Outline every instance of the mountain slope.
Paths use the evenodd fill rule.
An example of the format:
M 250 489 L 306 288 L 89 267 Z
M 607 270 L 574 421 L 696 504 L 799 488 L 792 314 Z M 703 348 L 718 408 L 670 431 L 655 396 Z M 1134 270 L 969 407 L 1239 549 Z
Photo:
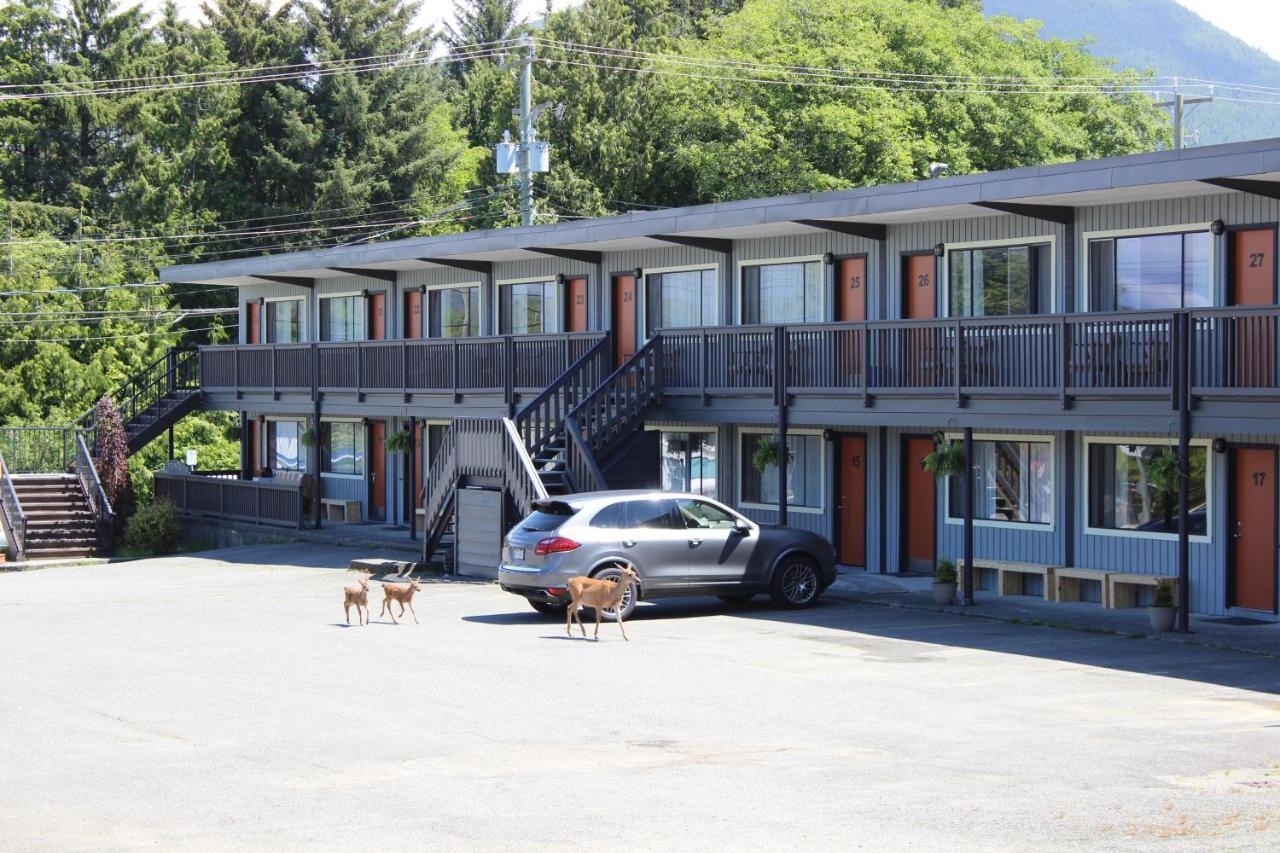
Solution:
M 1089 37 L 1095 41 L 1088 49 L 1095 55 L 1113 60 L 1116 65 L 1154 71 L 1160 75 L 1175 75 L 1280 87 L 1280 62 L 1204 20 L 1172 0 L 985 0 L 984 9 L 988 15 L 1006 14 L 1019 19 L 1031 18 L 1044 22 L 1043 35 L 1073 40 Z M 1188 132 L 1199 131 L 1198 145 L 1280 136 L 1280 106 L 1250 105 L 1221 101 L 1189 109 L 1186 123 Z M 1228 90 L 1219 90 L 1219 94 L 1230 95 Z

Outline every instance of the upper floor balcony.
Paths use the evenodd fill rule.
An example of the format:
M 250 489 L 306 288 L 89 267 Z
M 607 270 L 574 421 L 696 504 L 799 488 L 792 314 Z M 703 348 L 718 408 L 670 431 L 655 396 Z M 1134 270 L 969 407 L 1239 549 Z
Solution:
M 1148 312 L 1101 313 L 666 329 L 657 331 L 656 384 L 667 397 L 841 398 L 869 408 L 882 398 L 937 400 L 937 406 L 965 405 L 970 399 L 1041 400 L 1063 408 L 1080 399 L 1177 400 L 1181 359 L 1185 357 L 1193 399 L 1280 400 L 1280 306 Z M 313 392 L 412 395 L 535 394 L 548 386 L 602 339 L 604 331 L 573 334 L 205 347 L 200 352 L 202 388 L 209 392 L 264 393 Z

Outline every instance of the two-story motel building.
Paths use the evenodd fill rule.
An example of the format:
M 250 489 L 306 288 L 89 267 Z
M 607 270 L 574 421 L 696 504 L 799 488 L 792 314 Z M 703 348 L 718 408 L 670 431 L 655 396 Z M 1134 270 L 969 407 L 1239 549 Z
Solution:
M 203 407 L 241 412 L 244 478 L 301 469 L 319 478 L 322 497 L 305 523 L 358 512 L 360 521 L 424 526 L 423 501 L 462 485 L 447 510 L 458 524 L 459 567 L 492 572 L 501 531 L 513 512 L 493 448 L 490 475 L 467 479 L 435 457 L 458 452 L 467 430 L 449 427 L 455 418 L 512 418 L 535 466 L 572 451 L 583 459 L 559 466 L 562 489 L 651 484 L 714 495 L 762 522 L 779 520 L 830 536 L 843 563 L 883 573 L 930 569 L 936 558 L 961 554 L 962 480 L 937 481 L 920 467 L 937 434 L 973 429 L 973 549 L 977 559 L 1136 574 L 1173 574 L 1178 541 L 1176 501 L 1146 480 L 1153 455 L 1177 441 L 1180 416 L 1190 419 L 1190 610 L 1266 618 L 1277 613 L 1277 454 L 1280 449 L 1280 380 L 1276 250 L 1280 203 L 1280 139 L 838 191 L 635 213 L 600 219 L 346 246 L 168 268 L 164 281 L 236 287 L 240 303 L 239 345 L 203 348 L 198 357 Z M 782 434 L 791 453 L 783 488 L 776 467 L 751 464 L 757 446 Z M 1105 582 L 1084 573 L 1075 590 L 1083 600 L 1101 600 Z M 411 454 L 387 452 L 387 435 L 408 429 L 416 439 Z

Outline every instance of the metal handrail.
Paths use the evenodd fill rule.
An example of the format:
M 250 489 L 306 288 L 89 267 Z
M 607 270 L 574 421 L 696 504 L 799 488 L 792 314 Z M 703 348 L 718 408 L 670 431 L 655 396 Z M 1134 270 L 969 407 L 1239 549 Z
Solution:
M 27 526 L 27 517 L 22 507 L 2 453 L 0 453 L 0 518 L 3 522 L 9 539 L 13 544 L 16 558 L 20 561 L 25 558 L 25 553 Z
M 503 470 L 505 485 L 522 516 L 529 513 L 535 500 L 548 498 L 548 494 L 543 483 L 534 467 L 528 452 L 512 419 L 503 417 L 500 422 L 504 439 L 502 446 Z
M 100 542 L 104 548 L 109 550 L 115 515 L 86 444 L 83 432 L 76 432 L 74 440 L 76 449 L 73 467 L 93 513 Z

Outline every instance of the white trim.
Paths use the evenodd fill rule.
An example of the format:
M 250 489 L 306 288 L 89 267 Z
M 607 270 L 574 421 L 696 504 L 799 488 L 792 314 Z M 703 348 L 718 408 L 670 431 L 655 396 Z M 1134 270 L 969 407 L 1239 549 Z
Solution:
M 777 430 L 755 427 L 739 427 L 735 437 L 733 452 L 733 463 L 735 476 L 735 506 L 777 512 L 779 508 L 778 504 L 746 503 L 743 499 L 743 478 L 742 440 L 744 435 L 751 434 L 777 435 Z M 796 506 L 788 503 L 788 512 L 819 515 L 826 514 L 827 510 L 829 454 L 827 447 L 829 443 L 820 439 L 824 431 L 820 429 L 802 428 L 800 429 L 788 429 L 788 437 L 794 435 L 817 436 L 820 440 L 820 453 L 819 468 L 821 476 L 820 494 L 824 505 L 818 507 Z
M 1132 445 L 1177 447 L 1176 439 L 1163 437 L 1097 436 L 1085 435 L 1082 439 L 1082 451 L 1079 464 L 1082 468 L 1081 482 L 1083 491 L 1083 533 L 1088 535 L 1170 541 L 1176 541 L 1179 534 L 1120 529 L 1096 528 L 1089 526 L 1090 511 L 1089 452 L 1091 445 Z M 1191 446 L 1206 448 L 1205 487 L 1206 535 L 1190 535 L 1189 540 L 1195 543 L 1210 543 L 1214 540 L 1212 535 L 1215 503 L 1213 492 L 1214 471 L 1215 467 L 1210 439 L 1200 438 L 1191 440 Z
M 974 432 L 973 441 L 993 442 L 997 441 L 1012 442 L 1045 443 L 1049 444 L 1052 494 L 1051 501 L 1051 519 L 1048 523 L 1007 521 L 974 518 L 973 523 L 975 527 L 988 527 L 1000 529 L 1048 533 L 1055 532 L 1058 506 L 1058 462 L 1056 450 L 1056 435 L 1049 434 Z M 950 482 L 943 484 L 942 504 L 944 524 L 963 525 L 964 518 L 952 518 L 950 514 Z M 962 433 L 947 433 L 943 436 L 949 440 L 962 440 Z
M 300 422 L 304 423 L 308 421 L 311 415 L 264 415 L 266 422 Z
M 431 291 L 436 291 L 473 288 L 477 289 L 477 330 L 475 335 L 464 335 L 457 339 L 463 339 L 482 336 L 483 302 L 483 283 L 479 281 L 470 281 L 448 284 L 426 285 L 422 297 L 421 311 L 423 332 L 422 340 L 450 340 L 454 338 L 434 337 L 430 336 L 430 300 L 428 296 Z
M 1151 226 L 1137 228 L 1090 231 L 1082 233 L 1078 265 L 1081 271 L 1080 281 L 1083 299 L 1083 311 L 1087 313 L 1093 310 L 1091 303 L 1090 268 L 1090 257 L 1089 244 L 1091 240 L 1100 239 L 1183 234 L 1206 232 L 1210 233 L 1210 254 L 1209 258 L 1212 294 L 1215 302 L 1219 299 L 1218 249 L 1219 241 L 1211 232 L 1212 222 L 1200 222 L 1181 225 Z
M 648 319 L 647 315 L 648 307 L 648 276 L 653 275 L 659 275 L 669 273 L 699 271 L 712 271 L 715 275 L 715 280 L 713 284 L 715 299 L 714 323 L 703 325 L 719 325 L 721 288 L 719 280 L 721 265 L 713 263 L 703 263 L 701 264 L 690 264 L 649 269 L 641 267 L 643 274 L 637 284 L 639 302 L 638 313 L 639 330 L 644 334 L 647 341 Z M 674 327 L 678 328 L 697 328 L 695 327 Z
M 819 254 L 780 258 L 767 258 L 743 260 L 737 260 L 733 285 L 733 317 L 735 325 L 743 325 L 742 316 L 742 310 L 743 268 L 749 266 L 767 266 L 814 262 L 822 263 L 825 254 Z M 828 308 L 830 294 L 825 292 L 831 287 L 825 287 L 823 295 L 823 318 L 818 322 L 827 322 Z M 824 272 L 824 280 L 827 278 Z
M 269 326 L 266 314 L 266 303 L 295 301 L 301 304 L 299 315 L 299 340 L 290 342 L 268 342 L 284 345 L 309 342 L 308 333 L 308 300 L 306 295 L 299 295 L 295 296 L 263 297 L 262 337 L 266 338 Z
M 952 251 L 961 251 L 975 249 L 1026 246 L 1030 247 L 1047 245 L 1049 249 L 1049 263 L 1050 275 L 1049 290 L 1051 303 L 1048 310 L 1041 310 L 1039 314 L 1057 314 L 1059 305 L 1057 266 L 1058 257 L 1057 236 L 1050 234 L 1021 238 L 1004 238 L 995 240 L 943 243 L 944 249 L 940 273 L 941 317 L 950 318 L 954 316 L 950 314 L 950 255 Z
M 571 275 L 564 273 L 566 282 L 563 286 L 556 281 L 557 274 L 509 279 L 494 280 L 492 314 L 494 336 L 502 336 L 500 311 L 501 305 L 500 287 L 508 285 L 540 283 L 556 285 L 561 291 L 560 296 L 563 303 L 567 288 L 567 282 Z M 563 332 L 544 332 L 536 334 L 559 334 Z M 567 325 L 562 317 L 561 325 Z M 568 307 L 561 304 L 562 310 Z M 585 277 L 576 275 L 574 277 Z

